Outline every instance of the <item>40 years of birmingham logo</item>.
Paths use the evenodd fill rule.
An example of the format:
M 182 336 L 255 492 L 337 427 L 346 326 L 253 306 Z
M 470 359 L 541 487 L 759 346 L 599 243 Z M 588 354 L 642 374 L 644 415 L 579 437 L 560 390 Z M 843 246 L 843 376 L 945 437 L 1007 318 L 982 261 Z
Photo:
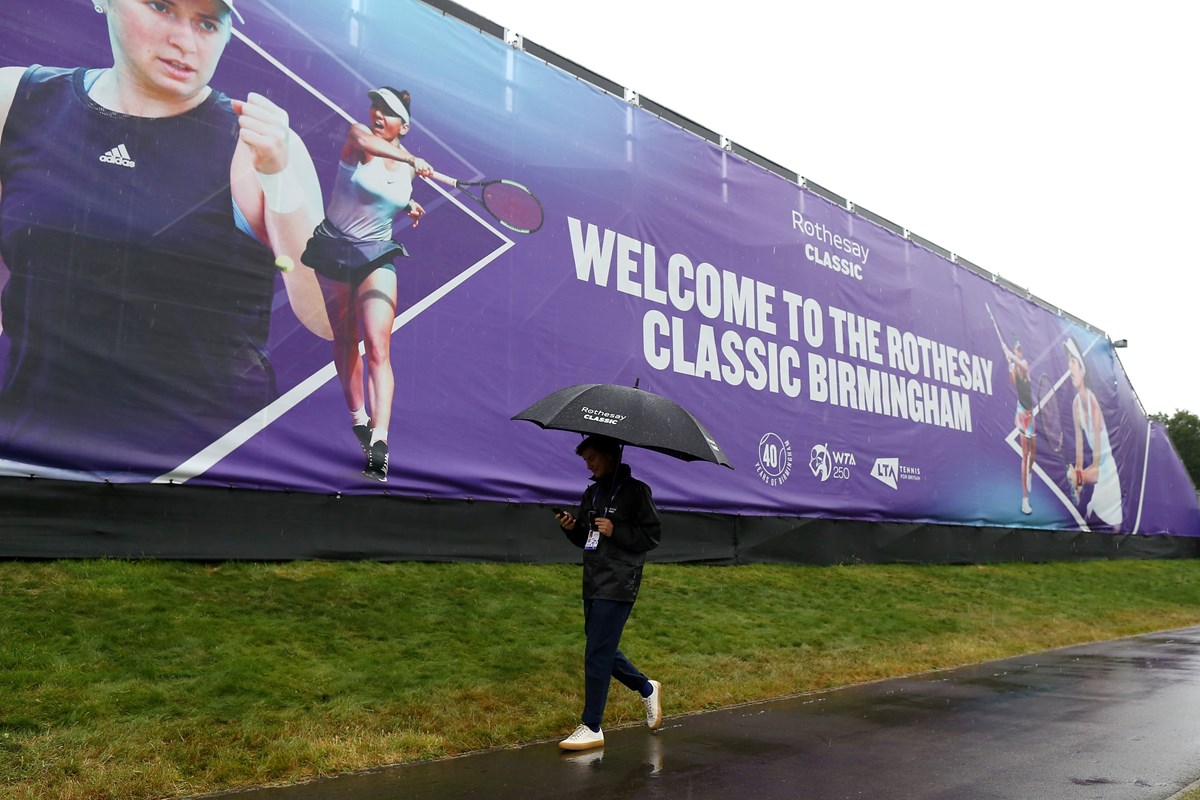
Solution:
M 783 438 L 773 432 L 768 432 L 761 437 L 758 446 L 758 459 L 756 465 L 757 474 L 763 482 L 770 486 L 778 486 L 784 483 L 790 475 L 793 463 L 793 456 L 790 441 Z

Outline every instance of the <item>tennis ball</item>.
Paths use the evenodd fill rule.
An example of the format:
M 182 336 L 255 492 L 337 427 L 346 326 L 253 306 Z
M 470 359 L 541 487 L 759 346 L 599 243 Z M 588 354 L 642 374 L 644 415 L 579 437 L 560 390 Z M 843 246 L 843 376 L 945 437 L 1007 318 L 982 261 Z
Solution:
M 295 268 L 295 263 L 293 259 L 286 255 L 279 255 L 275 261 L 275 266 L 282 272 L 292 272 Z

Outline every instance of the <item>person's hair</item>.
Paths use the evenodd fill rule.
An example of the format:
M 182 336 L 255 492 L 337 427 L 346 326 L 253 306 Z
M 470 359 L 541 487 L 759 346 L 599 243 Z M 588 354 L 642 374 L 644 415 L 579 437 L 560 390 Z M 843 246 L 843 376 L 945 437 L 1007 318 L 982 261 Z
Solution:
M 606 436 L 595 434 L 589 436 L 579 443 L 575 450 L 576 455 L 582 455 L 584 450 L 590 448 L 596 450 L 598 453 L 615 457 L 620 453 L 620 443 L 616 440 Z

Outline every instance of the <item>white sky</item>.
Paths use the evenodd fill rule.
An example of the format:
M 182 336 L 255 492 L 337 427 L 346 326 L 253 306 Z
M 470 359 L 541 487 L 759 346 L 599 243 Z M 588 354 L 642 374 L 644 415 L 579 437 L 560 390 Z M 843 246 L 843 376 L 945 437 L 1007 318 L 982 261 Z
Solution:
M 1120 359 L 1148 412 L 1200 411 L 1198 255 L 1187 247 L 1200 220 L 1200 163 L 1196 120 L 1200 5 L 1154 1 L 1141 4 L 1049 0 L 997 3 L 744 0 L 719 4 L 681 0 L 607 0 L 596 5 L 546 0 L 458 0 L 470 9 L 751 149 L 1011 281 L 1118 338 L 1130 340 Z

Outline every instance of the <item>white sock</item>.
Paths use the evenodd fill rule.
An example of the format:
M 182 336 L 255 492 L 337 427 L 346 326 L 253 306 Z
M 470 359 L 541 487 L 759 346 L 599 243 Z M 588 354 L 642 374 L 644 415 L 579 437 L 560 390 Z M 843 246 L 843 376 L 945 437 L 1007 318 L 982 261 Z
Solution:
M 385 443 L 387 442 L 388 434 L 387 428 L 381 428 L 377 427 L 372 430 L 371 445 L 373 445 L 377 442 L 381 441 Z
M 365 410 L 365 406 L 350 412 L 353 425 L 369 425 L 370 418 Z

